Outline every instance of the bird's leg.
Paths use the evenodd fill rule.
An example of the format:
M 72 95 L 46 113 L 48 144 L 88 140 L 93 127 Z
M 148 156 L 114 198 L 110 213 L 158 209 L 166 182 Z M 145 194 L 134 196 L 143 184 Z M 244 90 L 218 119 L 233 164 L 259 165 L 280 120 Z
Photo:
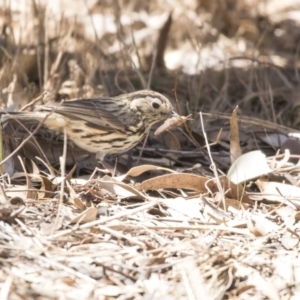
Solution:
M 132 152 L 132 150 L 129 150 L 127 153 L 127 155 L 128 157 L 126 166 L 128 170 L 132 167 L 133 163 Z
M 114 174 L 115 172 L 115 168 L 113 167 L 109 164 L 105 162 L 105 158 L 106 154 L 107 153 L 101 152 L 100 151 L 96 153 L 96 158 L 100 164 L 105 168 L 101 170 L 101 171 L 106 174 Z

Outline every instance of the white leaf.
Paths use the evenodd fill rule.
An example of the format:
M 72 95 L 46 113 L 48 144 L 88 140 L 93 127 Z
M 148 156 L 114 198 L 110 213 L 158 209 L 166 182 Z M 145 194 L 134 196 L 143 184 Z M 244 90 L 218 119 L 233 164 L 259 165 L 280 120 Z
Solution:
M 237 184 L 254 178 L 259 177 L 273 171 L 270 168 L 267 163 L 266 157 L 260 150 L 256 150 L 242 155 L 233 163 L 228 172 L 227 176 L 233 183 Z

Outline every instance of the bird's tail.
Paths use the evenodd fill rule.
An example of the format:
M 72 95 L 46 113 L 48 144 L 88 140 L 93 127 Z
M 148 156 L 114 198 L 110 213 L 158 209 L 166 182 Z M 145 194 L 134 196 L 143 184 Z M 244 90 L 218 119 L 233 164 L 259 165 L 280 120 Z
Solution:
M 66 119 L 62 116 L 59 114 L 51 112 L 53 111 L 48 112 L 44 111 L 36 111 L 32 112 L 2 112 L 0 113 L 1 117 L 1 122 L 3 126 L 4 126 L 9 123 L 17 123 L 21 122 L 23 124 L 27 125 L 32 123 L 36 124 L 37 123 L 41 123 L 45 125 L 51 129 L 58 130 L 56 129 L 62 128 L 67 125 L 66 123 Z

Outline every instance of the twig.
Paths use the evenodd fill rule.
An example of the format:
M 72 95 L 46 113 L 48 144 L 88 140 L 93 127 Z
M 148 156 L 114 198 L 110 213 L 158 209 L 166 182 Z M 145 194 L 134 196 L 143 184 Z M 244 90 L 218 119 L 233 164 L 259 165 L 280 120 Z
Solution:
M 3 160 L 0 162 L 0 166 L 4 164 L 6 162 L 12 157 L 28 142 L 38 131 L 42 126 L 46 120 L 55 110 L 54 108 L 53 110 L 46 115 L 40 122 L 33 132 L 24 140 L 21 143 L 14 151 Z M 10 115 L 9 113 L 8 115 Z
M 215 164 L 211 155 L 210 147 L 209 144 L 206 133 L 204 128 L 204 124 L 203 119 L 202 112 L 200 112 L 200 118 L 202 130 L 206 145 L 207 149 L 207 153 L 210 159 L 211 163 L 211 168 L 213 172 L 216 179 L 216 183 L 219 191 L 221 195 L 223 204 L 224 210 L 226 210 L 225 200 L 225 196 L 220 182 L 218 172 Z
M 61 211 L 62 211 L 63 200 L 65 184 L 65 167 L 67 148 L 67 138 L 66 127 L 64 127 L 64 140 L 63 151 L 63 155 L 59 157 L 60 164 L 61 168 L 61 176 L 63 180 L 61 181 L 60 198 L 57 213 L 54 224 L 55 224 L 52 228 L 52 235 L 54 232 L 55 228 L 57 228 L 57 225 L 59 221 Z
M 167 149 L 151 147 L 136 147 L 137 150 L 142 150 L 152 152 L 158 153 L 156 152 L 167 153 L 181 155 L 185 157 L 197 157 L 204 152 L 200 151 L 194 151 L 196 150 L 191 151 L 179 150 Z
M 117 219 L 122 218 L 128 215 L 132 215 L 141 211 L 147 210 L 148 209 L 158 204 L 161 200 L 162 199 L 154 200 L 152 202 L 152 198 L 151 202 L 147 203 L 136 208 L 131 210 L 127 210 L 116 215 L 104 218 L 83 224 L 77 227 L 77 229 L 86 229 L 94 226 L 101 225 L 113 220 Z M 51 239 L 56 239 L 56 238 L 73 232 L 73 229 L 66 229 L 68 230 L 61 231 L 56 233 L 49 237 Z
M 152 59 L 151 66 L 149 74 L 149 76 L 147 84 L 147 89 L 150 89 L 152 78 L 154 70 L 156 64 L 157 54 L 157 49 L 155 46 Z
M 182 131 L 185 136 L 192 141 L 195 146 L 200 150 L 201 150 L 204 155 L 207 156 L 207 152 L 200 146 L 193 136 L 186 123 L 183 123 L 184 129 L 186 131 Z M 181 115 L 177 94 L 177 76 L 175 76 L 174 91 L 173 89 L 174 96 L 176 103 L 176 107 L 179 114 Z
M 48 92 L 43 92 L 43 93 L 33 100 L 21 108 L 20 111 L 23 111 L 29 107 L 34 105 L 34 104 L 40 100 L 42 100 L 47 93 Z

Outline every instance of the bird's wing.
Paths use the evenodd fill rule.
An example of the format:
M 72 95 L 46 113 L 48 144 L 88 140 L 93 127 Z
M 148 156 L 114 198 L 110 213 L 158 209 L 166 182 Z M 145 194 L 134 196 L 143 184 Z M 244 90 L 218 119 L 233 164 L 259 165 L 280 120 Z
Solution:
M 61 105 L 57 106 L 41 106 L 37 109 L 40 111 L 52 111 L 68 117 L 71 119 L 83 120 L 88 122 L 89 126 L 94 126 L 98 128 L 104 130 L 109 128 L 112 129 L 124 131 L 126 125 L 124 122 L 124 118 L 120 117 L 120 112 L 122 108 L 126 110 L 126 103 L 122 102 L 122 106 L 120 108 L 121 103 L 118 103 L 119 100 L 110 98 L 96 98 L 94 99 L 85 99 L 65 101 Z

